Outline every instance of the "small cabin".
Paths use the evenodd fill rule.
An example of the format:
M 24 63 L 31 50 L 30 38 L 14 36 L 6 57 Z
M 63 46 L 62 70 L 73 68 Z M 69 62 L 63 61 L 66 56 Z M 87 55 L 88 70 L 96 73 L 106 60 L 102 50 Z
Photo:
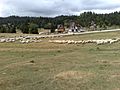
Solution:
M 58 25 L 57 26 L 56 32 L 61 33 L 63 33 L 65 30 L 64 25 L 60 24 Z

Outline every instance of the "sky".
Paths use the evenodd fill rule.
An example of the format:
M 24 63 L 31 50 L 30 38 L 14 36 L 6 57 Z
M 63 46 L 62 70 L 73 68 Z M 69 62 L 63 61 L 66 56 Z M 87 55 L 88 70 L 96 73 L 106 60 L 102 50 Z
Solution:
M 53 17 L 61 15 L 81 15 L 79 14 L 87 11 L 91 11 L 97 13 L 109 13 L 117 11 L 120 11 L 120 0 L 0 0 L 0 17 L 5 17 L 13 15 L 20 16 L 40 16 L 49 17 Z

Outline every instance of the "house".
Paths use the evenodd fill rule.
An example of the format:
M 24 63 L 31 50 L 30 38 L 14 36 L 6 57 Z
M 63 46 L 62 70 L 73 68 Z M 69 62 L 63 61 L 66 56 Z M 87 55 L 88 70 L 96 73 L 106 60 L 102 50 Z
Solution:
M 74 23 L 76 22 L 72 22 L 70 23 L 70 27 L 68 31 L 69 32 L 83 32 L 85 30 L 83 30 L 81 25 Z
M 60 24 L 58 26 L 57 24 L 57 29 L 55 31 L 58 33 L 63 33 L 65 30 L 64 25 Z

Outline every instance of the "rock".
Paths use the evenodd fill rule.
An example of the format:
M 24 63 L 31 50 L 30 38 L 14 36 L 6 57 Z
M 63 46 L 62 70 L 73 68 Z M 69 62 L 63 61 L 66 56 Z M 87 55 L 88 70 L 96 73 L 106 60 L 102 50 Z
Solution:
M 35 61 L 33 60 L 31 60 L 30 63 L 35 63 Z

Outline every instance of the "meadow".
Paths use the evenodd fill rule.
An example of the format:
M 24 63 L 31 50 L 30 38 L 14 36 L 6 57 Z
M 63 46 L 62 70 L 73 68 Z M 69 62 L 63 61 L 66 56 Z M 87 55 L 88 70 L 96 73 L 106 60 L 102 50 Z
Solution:
M 44 41 L 37 43 L 21 44 L 16 42 L 12 43 L 0 43 L 0 90 L 120 90 L 120 42 L 119 42 L 112 44 L 99 45 L 93 44 L 83 44 L 85 45 L 77 44 L 59 44 L 49 43 L 48 41 L 53 39 L 54 38 L 49 38 L 45 39 L 41 39 Z M 116 31 L 118 32 L 114 32 L 98 33 L 94 34 L 78 35 L 55 38 L 54 39 L 64 40 L 79 40 L 100 39 L 106 39 L 118 37 L 120 38 L 120 31 Z M 18 36 L 20 35 L 14 34 L 0 34 L 0 37 L 13 37 Z

